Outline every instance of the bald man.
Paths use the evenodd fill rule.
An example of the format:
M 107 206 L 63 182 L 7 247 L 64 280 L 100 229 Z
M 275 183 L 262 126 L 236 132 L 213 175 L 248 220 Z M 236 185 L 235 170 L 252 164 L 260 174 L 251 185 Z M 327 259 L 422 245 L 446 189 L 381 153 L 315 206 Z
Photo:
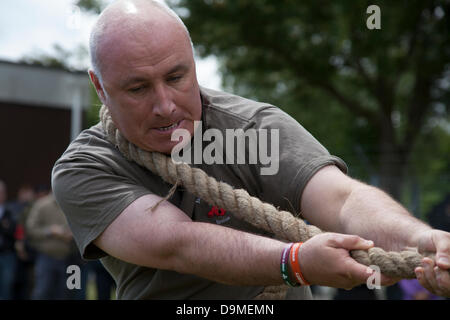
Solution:
M 169 192 L 170 186 L 159 177 L 132 161 L 128 161 L 108 139 L 100 124 L 81 133 L 54 166 L 52 181 L 55 195 L 67 218 L 81 253 L 85 259 L 100 259 L 117 283 L 117 298 L 125 299 L 252 299 L 262 292 L 265 286 L 289 283 L 293 286 L 288 298 L 311 299 L 308 283 L 343 288 L 349 288 L 365 283 L 371 274 L 349 256 L 349 250 L 371 248 L 374 244 L 389 250 L 400 250 L 408 246 L 437 252 L 437 262 L 427 259 L 415 270 L 420 282 L 431 291 L 440 295 L 450 295 L 449 261 L 450 253 L 450 234 L 433 229 L 413 217 L 384 192 L 347 177 L 345 162 L 331 154 L 293 119 L 276 107 L 198 86 L 190 37 L 183 23 L 169 8 L 155 1 L 117 1 L 104 10 L 93 29 L 90 42 L 92 66 L 89 75 L 100 99 L 107 108 L 116 127 L 129 142 L 141 149 L 170 155 L 177 142 L 171 140 L 171 135 L 179 128 L 193 136 L 195 121 L 201 121 L 204 129 L 216 129 L 223 133 L 228 129 L 279 129 L 279 171 L 273 175 L 260 175 L 261 164 L 203 164 L 196 165 L 210 175 L 282 209 L 302 213 L 307 220 L 321 228 L 336 233 L 325 233 L 308 240 L 296 252 L 287 243 L 272 239 L 270 235 L 236 218 L 232 212 L 213 207 L 181 188 L 154 210 L 148 211 Z M 283 278 L 280 272 L 280 259 L 297 258 L 303 279 L 295 274 L 292 262 L 287 262 Z M 381 275 L 381 285 L 388 285 L 397 281 Z

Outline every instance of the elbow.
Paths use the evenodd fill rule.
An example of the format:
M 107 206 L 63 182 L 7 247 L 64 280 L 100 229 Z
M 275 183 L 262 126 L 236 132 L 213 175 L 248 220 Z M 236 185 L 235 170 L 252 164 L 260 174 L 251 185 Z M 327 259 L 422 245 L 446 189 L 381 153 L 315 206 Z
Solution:
M 186 245 L 186 239 L 183 228 L 182 223 L 175 223 L 172 225 L 165 224 L 157 227 L 159 232 L 149 232 L 145 234 L 133 233 L 129 239 L 135 248 L 134 252 L 128 252 L 127 256 L 117 257 L 131 263 L 152 268 L 175 271 L 180 272 L 184 270 L 185 262 L 183 252 Z M 97 244 L 101 245 L 101 241 Z
M 362 183 L 356 181 L 352 181 L 349 186 L 349 187 L 344 190 L 341 196 L 341 200 L 340 205 L 338 211 L 339 231 L 346 234 L 351 233 L 352 225 L 355 220 L 357 216 L 361 214 L 361 210 L 358 209 L 363 207 L 360 205 L 363 204 L 365 200 L 364 195 L 367 191 L 371 187 Z
M 201 251 L 201 247 L 194 235 L 192 230 L 193 222 L 179 222 L 170 227 L 170 232 L 166 233 L 171 235 L 161 242 L 157 251 L 158 261 L 161 263 L 159 268 L 186 274 L 195 274 L 198 267 L 198 262 L 193 257 L 196 255 L 191 252 L 195 250 Z

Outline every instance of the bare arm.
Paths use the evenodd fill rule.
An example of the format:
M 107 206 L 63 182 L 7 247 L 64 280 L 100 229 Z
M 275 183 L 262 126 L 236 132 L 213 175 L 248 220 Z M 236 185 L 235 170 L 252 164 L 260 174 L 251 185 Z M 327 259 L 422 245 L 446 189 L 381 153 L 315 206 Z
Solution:
M 136 200 L 120 214 L 93 243 L 110 255 L 127 262 L 148 267 L 171 270 L 186 274 L 192 274 L 218 282 L 233 285 L 273 285 L 282 284 L 280 269 L 280 260 L 282 252 L 287 244 L 280 241 L 212 224 L 191 221 L 182 211 L 168 202 L 162 202 L 154 212 L 147 210 L 161 198 L 153 195 L 147 195 Z M 308 241 L 302 248 L 303 255 L 300 259 L 305 275 L 310 283 L 345 288 L 350 288 L 366 281 L 369 275 L 366 266 L 361 265 L 349 257 L 347 250 L 360 249 L 367 249 L 372 245 L 359 237 L 334 234 L 323 234 Z
M 409 214 L 407 210 L 379 189 L 365 185 L 346 176 L 337 168 L 333 166 L 328 166 L 316 173 L 307 185 L 302 195 L 301 206 L 303 214 L 310 222 L 325 230 L 358 235 L 364 238 L 373 240 L 376 246 L 389 250 L 399 251 L 408 246 L 418 247 L 419 252 L 436 252 L 436 261 L 424 257 L 421 266 L 415 269 L 416 276 L 420 283 L 432 293 L 450 298 L 450 233 L 434 229 Z
M 147 210 L 162 198 L 154 195 L 147 195 L 138 199 L 125 209 L 93 243 L 110 255 L 127 262 L 153 268 L 171 270 L 186 274 L 192 274 L 214 281 L 231 285 L 277 285 L 282 283 L 280 271 L 280 257 L 287 244 L 280 241 L 212 224 L 192 221 L 179 209 L 168 202 L 162 202 L 154 212 Z M 349 288 L 365 282 L 369 276 L 367 268 L 349 257 L 348 250 L 367 249 L 374 245 L 357 236 L 326 233 L 308 240 L 302 247 L 302 255 L 298 258 L 308 283 L 343 288 Z M 382 276 L 382 285 L 387 284 L 392 280 Z M 291 280 L 295 279 L 291 272 Z
M 96 239 L 95 244 L 109 254 L 119 259 L 135 264 L 154 268 L 172 270 L 187 274 L 192 274 L 218 282 L 237 285 L 262 285 L 281 284 L 280 265 L 281 254 L 286 244 L 279 241 L 207 223 L 193 222 L 179 209 L 168 202 L 163 202 L 152 212 L 148 209 L 161 198 L 153 195 L 147 195 L 138 199 L 122 212 L 104 232 Z
M 357 181 L 345 175 L 336 166 L 327 166 L 319 171 L 310 181 L 303 192 L 301 204 L 302 212 L 306 219 L 324 230 L 348 234 L 355 234 L 374 241 L 376 246 L 389 250 L 399 251 L 408 246 L 418 246 L 418 237 L 423 231 L 432 230 L 429 226 L 414 217 L 404 208 L 381 190 Z

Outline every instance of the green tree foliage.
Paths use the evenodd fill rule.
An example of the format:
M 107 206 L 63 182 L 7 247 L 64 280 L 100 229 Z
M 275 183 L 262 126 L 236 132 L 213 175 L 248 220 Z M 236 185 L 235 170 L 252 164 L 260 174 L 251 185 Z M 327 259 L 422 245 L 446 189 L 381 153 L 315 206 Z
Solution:
M 99 0 L 76 0 L 75 3 L 76 6 L 80 7 L 83 11 L 92 13 L 99 14 L 101 11 L 105 6 L 104 2 Z
M 450 5 L 448 1 L 376 1 L 381 10 L 381 30 L 369 30 L 365 24 L 370 15 L 366 11 L 371 2 L 367 1 L 227 0 L 168 0 L 169 4 L 179 12 L 191 33 L 192 39 L 200 56 L 214 55 L 219 58 L 225 87 L 239 94 L 276 104 L 292 115 L 321 141 L 331 152 L 344 158 L 350 166 L 350 174 L 377 184 L 398 199 L 410 188 L 402 188 L 418 181 L 425 194 L 437 198 L 449 191 L 449 131 L 448 110 L 450 79 Z M 443 182 L 436 178 L 443 175 Z
M 79 56 L 86 55 L 87 51 L 81 46 L 74 52 L 65 49 L 58 44 L 53 44 L 53 52 L 50 53 L 37 51 L 32 52 L 23 56 L 19 61 L 25 63 L 34 65 L 38 65 L 46 67 L 62 69 L 75 71 L 78 70 L 70 65 L 69 60 L 75 56 L 75 55 Z
M 99 117 L 99 113 L 101 106 L 102 105 L 100 100 L 92 83 L 91 83 L 90 87 L 92 100 L 91 107 L 86 111 L 85 115 L 84 128 L 88 128 L 96 124 L 100 121 Z

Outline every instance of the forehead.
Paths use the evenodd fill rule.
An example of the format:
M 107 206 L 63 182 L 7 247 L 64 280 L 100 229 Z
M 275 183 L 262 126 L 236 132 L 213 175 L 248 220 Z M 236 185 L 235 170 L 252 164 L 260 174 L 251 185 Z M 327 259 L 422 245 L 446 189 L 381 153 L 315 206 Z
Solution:
M 125 70 L 136 69 L 143 67 L 154 67 L 168 65 L 175 63 L 180 63 L 180 59 L 186 61 L 193 60 L 193 55 L 190 40 L 184 28 L 176 21 L 172 17 L 169 19 L 139 19 L 133 20 L 128 19 L 115 24 L 115 26 L 111 26 L 103 38 L 100 46 L 98 49 L 98 57 L 103 67 L 103 78 L 107 77 L 105 73 L 125 72 Z

